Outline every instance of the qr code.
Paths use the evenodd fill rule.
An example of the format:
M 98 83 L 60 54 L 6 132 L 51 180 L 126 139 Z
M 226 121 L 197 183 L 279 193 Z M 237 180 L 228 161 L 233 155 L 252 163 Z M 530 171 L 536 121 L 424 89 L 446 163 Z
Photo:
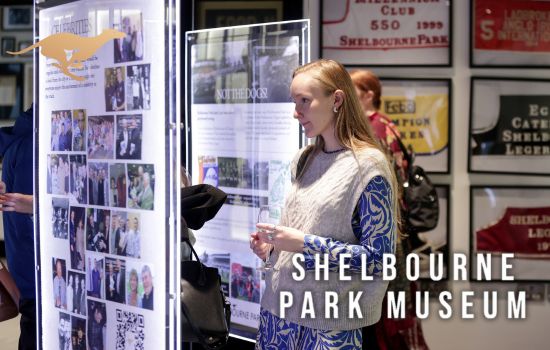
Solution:
M 144 350 L 144 340 L 145 336 L 144 331 L 144 316 L 136 313 L 116 309 L 116 350 Z

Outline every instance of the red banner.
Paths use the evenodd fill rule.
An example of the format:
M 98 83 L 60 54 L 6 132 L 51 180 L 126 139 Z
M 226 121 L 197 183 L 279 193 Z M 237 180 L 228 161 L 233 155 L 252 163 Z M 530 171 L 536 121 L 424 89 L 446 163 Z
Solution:
M 546 1 L 502 0 L 475 0 L 475 48 L 485 50 L 499 50 L 533 52 L 550 52 L 550 2 Z

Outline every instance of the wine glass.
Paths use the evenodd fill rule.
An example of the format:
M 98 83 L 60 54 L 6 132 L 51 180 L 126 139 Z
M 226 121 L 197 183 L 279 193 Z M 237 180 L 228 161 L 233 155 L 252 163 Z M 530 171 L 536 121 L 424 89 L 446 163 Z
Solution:
M 266 205 L 261 205 L 260 209 L 258 214 L 257 223 L 270 224 L 277 225 L 279 221 L 280 215 L 280 208 L 278 207 Z M 265 271 L 270 271 L 273 267 L 273 263 L 270 261 L 271 249 L 269 250 L 266 257 L 263 262 L 263 266 L 258 269 Z

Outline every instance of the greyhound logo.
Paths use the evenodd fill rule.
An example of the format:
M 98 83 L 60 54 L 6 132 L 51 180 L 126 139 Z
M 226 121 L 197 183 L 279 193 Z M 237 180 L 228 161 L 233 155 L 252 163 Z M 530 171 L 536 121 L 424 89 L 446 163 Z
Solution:
M 14 52 L 7 51 L 8 54 L 17 55 L 23 54 L 38 47 L 41 47 L 41 53 L 46 57 L 56 60 L 58 62 L 53 65 L 61 70 L 64 74 L 77 81 L 83 81 L 85 77 L 75 75 L 69 71 L 69 67 L 78 69 L 83 67 L 83 62 L 92 57 L 93 54 L 106 43 L 111 40 L 126 37 L 125 33 L 112 29 L 105 29 L 102 33 L 94 37 L 83 37 L 70 33 L 59 33 L 51 35 L 20 51 Z

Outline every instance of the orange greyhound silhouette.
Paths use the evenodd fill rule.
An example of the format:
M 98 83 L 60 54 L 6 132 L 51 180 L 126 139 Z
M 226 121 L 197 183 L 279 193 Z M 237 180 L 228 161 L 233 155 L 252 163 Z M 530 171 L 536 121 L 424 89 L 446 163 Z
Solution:
M 66 75 L 77 81 L 83 81 L 85 77 L 78 76 L 70 72 L 68 68 L 82 68 L 82 63 L 88 59 L 100 48 L 108 41 L 118 38 L 124 38 L 127 34 L 113 29 L 105 29 L 102 33 L 94 37 L 83 37 L 70 33 L 59 33 L 51 35 L 20 51 L 14 52 L 6 51 L 12 55 L 18 55 L 23 54 L 40 46 L 42 55 L 58 61 L 52 65 L 58 68 Z M 72 54 L 68 59 L 65 51 L 72 51 Z

